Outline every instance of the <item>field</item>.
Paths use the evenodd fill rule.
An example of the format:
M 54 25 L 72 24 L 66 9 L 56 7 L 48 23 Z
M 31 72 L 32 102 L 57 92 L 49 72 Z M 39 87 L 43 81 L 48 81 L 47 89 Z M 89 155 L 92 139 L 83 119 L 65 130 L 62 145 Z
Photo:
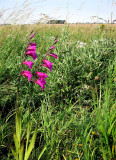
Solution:
M 27 159 L 32 160 L 116 160 L 116 24 L 71 24 L 59 25 L 41 24 L 39 25 L 10 25 L 0 26 L 0 160 L 26 160 L 25 155 L 26 151 L 30 150 L 29 155 Z M 32 57 L 28 55 L 28 60 L 32 60 L 34 64 L 31 71 L 34 74 L 39 65 L 39 72 L 43 72 L 47 74 L 45 87 L 43 91 L 39 85 L 35 83 L 28 82 L 27 77 L 19 74 L 21 70 L 28 70 L 28 66 L 21 64 L 26 51 L 27 44 L 29 43 L 29 37 L 32 30 L 35 34 L 33 38 L 31 37 L 32 42 L 36 44 L 36 49 L 37 59 L 33 61 Z M 45 56 L 49 51 L 57 55 L 57 58 L 48 55 L 46 59 L 53 63 L 52 72 L 47 68 L 40 65 Z M 57 35 L 58 35 L 58 42 L 54 44 L 56 48 L 52 49 L 49 49 L 53 44 Z

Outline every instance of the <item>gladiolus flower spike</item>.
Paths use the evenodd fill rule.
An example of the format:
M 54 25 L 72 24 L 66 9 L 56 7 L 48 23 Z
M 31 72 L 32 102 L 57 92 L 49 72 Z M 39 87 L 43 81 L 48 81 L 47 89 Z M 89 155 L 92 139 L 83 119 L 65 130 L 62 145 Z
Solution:
M 37 57 L 36 50 L 36 43 L 31 42 L 31 40 L 35 35 L 36 34 L 35 32 L 32 36 L 33 31 L 32 29 L 29 40 L 29 42 L 26 49 L 25 54 L 26 55 L 27 55 L 31 56 L 34 60 L 35 61 Z M 45 87 L 46 82 L 45 79 L 46 78 L 49 76 L 46 73 L 38 72 L 39 67 L 37 69 L 36 75 L 37 73 L 38 77 L 38 78 L 33 81 L 34 82 L 39 85 L 40 85 L 40 86 L 42 90 L 42 92 Z M 55 47 L 54 45 L 58 42 L 57 37 L 58 39 L 58 35 L 55 39 L 54 43 L 52 45 L 48 50 L 48 51 L 45 56 L 46 57 L 47 55 L 51 56 L 55 58 L 57 58 L 57 55 L 53 53 L 51 53 L 52 51 Z M 52 70 L 53 63 L 52 63 L 48 60 L 47 59 L 43 59 L 40 65 L 38 66 L 44 66 L 45 67 L 49 69 L 51 72 Z M 24 77 L 27 77 L 29 82 L 31 81 L 32 75 L 30 71 L 22 71 L 21 70 L 20 75 L 26 76 Z M 31 61 L 25 61 L 25 58 L 27 57 L 25 57 L 22 63 L 23 64 L 27 65 L 31 71 L 32 65 L 35 64 Z

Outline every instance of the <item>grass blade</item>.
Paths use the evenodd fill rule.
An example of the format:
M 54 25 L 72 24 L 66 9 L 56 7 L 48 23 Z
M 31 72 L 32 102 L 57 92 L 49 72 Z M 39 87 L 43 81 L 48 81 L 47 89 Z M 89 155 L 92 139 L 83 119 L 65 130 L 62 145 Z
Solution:
M 41 152 L 38 158 L 38 160 L 40 160 L 41 156 L 42 156 L 46 149 L 46 145 Z

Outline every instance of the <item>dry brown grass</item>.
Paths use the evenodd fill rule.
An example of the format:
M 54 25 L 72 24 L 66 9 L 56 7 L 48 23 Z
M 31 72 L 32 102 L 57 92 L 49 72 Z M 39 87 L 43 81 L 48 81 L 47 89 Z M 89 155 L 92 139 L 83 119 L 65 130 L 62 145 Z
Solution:
M 101 24 L 69 24 L 69 27 L 71 35 L 75 37 L 76 36 L 78 36 L 87 40 L 88 40 L 92 37 L 94 36 L 94 37 L 98 34 L 100 33 L 97 33 L 101 30 L 99 29 Z M 54 33 L 57 32 L 61 33 L 61 32 L 63 28 L 63 26 L 64 28 L 66 24 L 41 24 L 37 25 L 30 25 L 27 27 L 31 28 L 29 27 L 35 28 L 35 30 L 50 32 Z M 108 37 L 112 38 L 116 38 L 116 24 L 105 24 L 105 35 Z
M 52 35 L 62 35 L 62 29 L 67 25 L 65 24 L 34 24 L 32 25 L 10 25 L 0 26 L 0 32 L 2 29 L 2 35 L 3 37 L 9 33 L 11 33 L 13 31 L 20 31 L 20 33 L 29 31 L 33 29 L 37 32 L 42 32 L 48 34 L 50 33 Z M 69 27 L 71 38 L 70 40 L 73 41 L 76 39 L 78 40 L 87 42 L 88 41 L 92 38 L 95 39 L 100 35 L 100 25 L 102 24 L 69 24 Z M 105 36 L 109 38 L 116 39 L 116 24 L 105 24 L 105 28 L 104 30 Z M 4 32 L 4 36 L 3 34 Z

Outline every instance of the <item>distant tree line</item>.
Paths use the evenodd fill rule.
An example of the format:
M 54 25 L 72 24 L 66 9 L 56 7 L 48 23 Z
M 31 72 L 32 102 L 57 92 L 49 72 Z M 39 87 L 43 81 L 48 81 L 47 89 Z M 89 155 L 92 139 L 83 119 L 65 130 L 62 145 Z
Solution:
M 67 23 L 66 20 L 58 20 L 52 19 L 54 20 L 50 20 L 46 23 L 49 24 L 63 24 Z
M 67 23 L 66 20 L 59 20 L 58 18 L 58 20 L 50 17 L 49 15 L 42 13 L 40 15 L 40 19 L 35 23 L 38 24 L 63 24 Z

